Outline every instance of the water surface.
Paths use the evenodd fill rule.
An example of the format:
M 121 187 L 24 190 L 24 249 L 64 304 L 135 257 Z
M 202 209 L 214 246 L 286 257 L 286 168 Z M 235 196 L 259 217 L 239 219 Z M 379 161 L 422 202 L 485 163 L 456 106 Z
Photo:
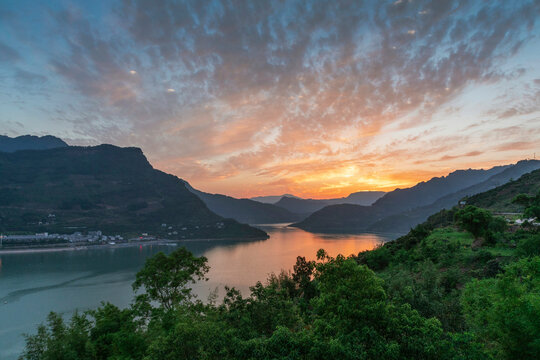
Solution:
M 104 300 L 121 307 L 129 306 L 133 297 L 131 286 L 137 272 L 143 265 L 146 258 L 160 251 L 168 253 L 177 247 L 164 245 L 138 247 L 107 248 L 72 251 L 40 253 L 0 254 L 0 360 L 16 359 L 24 345 L 23 333 L 33 333 L 38 324 L 43 322 L 51 310 L 70 316 L 75 310 L 85 310 L 95 308 Z M 348 255 L 372 248 L 391 237 L 372 234 L 346 235 L 333 234 L 329 235 L 314 234 L 277 224 L 259 226 L 271 235 L 269 239 L 261 241 L 181 241 L 178 246 L 184 246 L 198 256 L 205 255 L 210 266 L 209 281 L 195 286 L 194 291 L 204 300 L 216 287 L 222 296 L 224 285 L 235 286 L 246 296 L 249 292 L 249 287 L 259 281 L 264 281 L 269 273 L 292 269 L 298 254 L 313 260 L 318 249 L 323 248 L 332 256 L 339 254 Z

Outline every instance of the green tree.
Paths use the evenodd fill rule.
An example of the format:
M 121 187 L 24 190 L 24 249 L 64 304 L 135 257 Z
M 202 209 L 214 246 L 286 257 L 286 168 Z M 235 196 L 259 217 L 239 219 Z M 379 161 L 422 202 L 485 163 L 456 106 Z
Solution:
M 527 218 L 533 218 L 540 219 L 540 205 L 538 205 L 534 204 L 526 208 L 524 212 L 524 216 Z
M 298 287 L 299 295 L 308 300 L 315 296 L 315 288 L 312 282 L 313 275 L 315 267 L 315 261 L 307 261 L 305 257 L 298 256 L 296 264 L 293 267 L 293 271 L 292 278 Z
M 493 217 L 489 211 L 471 205 L 467 205 L 466 207 L 456 212 L 455 217 L 455 221 L 464 229 L 468 231 L 476 238 L 485 235 L 491 222 L 492 222 Z
M 515 197 L 511 202 L 516 203 L 525 207 L 524 212 L 524 216 L 527 218 L 535 218 L 540 219 L 540 192 L 535 196 L 529 196 L 525 194 L 520 194 Z
M 462 297 L 462 302 L 467 321 L 471 328 L 494 350 L 494 354 L 499 358 L 512 359 L 540 358 L 540 257 L 522 259 L 505 267 L 505 272 L 494 279 L 474 280 L 467 285 Z
M 197 281 L 204 280 L 208 280 L 205 276 L 209 269 L 206 257 L 196 257 L 184 247 L 174 251 L 168 256 L 161 252 L 147 260 L 143 269 L 136 274 L 136 279 L 133 285 L 134 292 L 144 287 L 146 293 L 138 297 L 139 302 L 148 303 L 148 300 L 158 301 L 165 310 L 169 310 L 178 305 L 185 304 L 194 298 L 191 288 L 188 285 Z
M 26 335 L 26 347 L 19 359 L 28 360 L 41 360 L 45 359 L 58 360 L 76 360 L 93 359 L 89 340 L 89 331 L 91 324 L 85 316 L 75 313 L 71 319 L 71 323 L 67 324 L 63 321 L 61 315 L 51 312 L 48 316 L 46 325 L 40 325 L 36 335 Z
M 532 198 L 525 194 L 518 194 L 517 196 L 512 199 L 512 203 L 518 204 L 523 206 L 526 207 L 530 204 Z

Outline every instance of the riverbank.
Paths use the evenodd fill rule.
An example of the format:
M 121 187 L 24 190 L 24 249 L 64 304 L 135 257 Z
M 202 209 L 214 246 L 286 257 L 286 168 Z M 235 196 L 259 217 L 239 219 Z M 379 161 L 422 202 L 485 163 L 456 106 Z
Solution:
M 233 238 L 228 238 L 186 239 L 176 240 L 166 239 L 146 241 L 129 242 L 112 244 L 93 244 L 74 246 L 66 246 L 34 247 L 25 247 L 9 249 L 0 249 L 0 255 L 32 253 L 47 253 L 54 252 L 77 251 L 93 249 L 100 249 L 115 248 L 130 247 L 154 245 L 165 245 L 176 246 L 180 243 L 198 241 L 230 241 L 232 240 L 237 241 L 241 240 L 248 241 L 259 241 L 266 240 L 270 237 L 263 237 L 259 238 L 247 238 L 243 239 Z

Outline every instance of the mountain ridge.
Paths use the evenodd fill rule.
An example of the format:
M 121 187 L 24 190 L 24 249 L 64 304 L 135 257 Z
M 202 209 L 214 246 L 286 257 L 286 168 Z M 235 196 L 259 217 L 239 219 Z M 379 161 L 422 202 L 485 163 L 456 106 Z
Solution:
M 186 182 L 186 187 L 203 201 L 210 210 L 221 216 L 234 219 L 242 223 L 253 224 L 286 223 L 298 221 L 304 218 L 302 215 L 293 213 L 283 208 L 268 203 L 264 203 L 249 199 L 240 199 L 221 194 L 210 194 L 193 188 L 190 184 Z
M 383 219 L 369 227 L 368 230 L 373 231 L 381 231 L 389 226 L 392 222 L 395 229 L 397 224 L 399 224 L 399 231 L 407 231 L 414 226 L 423 222 L 432 214 L 443 209 L 448 209 L 454 206 L 461 200 L 473 195 L 485 192 L 489 190 L 505 184 L 514 179 L 519 178 L 525 174 L 540 168 L 540 161 L 528 160 L 523 160 L 516 163 L 514 166 L 508 167 L 484 181 L 440 198 L 430 205 L 416 208 L 399 214 L 392 215 L 387 219 Z
M 282 197 L 275 205 L 286 209 L 292 212 L 300 214 L 306 214 L 308 215 L 325 207 L 325 206 L 341 204 L 350 204 L 366 206 L 372 204 L 387 193 L 380 191 L 361 191 L 359 192 L 352 193 L 347 196 L 348 197 L 324 199 L 307 199 L 286 197 Z
M 50 135 L 41 136 L 28 135 L 24 135 L 16 137 L 11 137 L 3 135 L 0 135 L 0 152 L 12 152 L 24 150 L 41 150 L 64 147 L 68 147 L 69 145 L 61 139 L 57 137 Z
M 66 147 L 35 151 L 25 150 L 9 153 L 0 153 L 0 231 L 52 232 L 63 233 L 69 229 L 76 228 L 135 234 L 144 232 L 171 238 L 221 238 L 228 237 L 263 238 L 267 236 L 263 231 L 241 224 L 231 219 L 225 219 L 212 212 L 201 200 L 187 189 L 181 179 L 153 168 L 139 148 L 122 148 L 106 144 L 92 147 Z M 171 234 L 167 233 L 168 227 L 174 228 Z
M 324 208 L 312 214 L 302 221 L 291 225 L 305 230 L 322 232 L 327 230 L 334 231 L 340 229 L 344 231 L 376 231 L 403 232 L 407 231 L 413 226 L 423 221 L 431 214 L 444 208 L 453 206 L 463 197 L 485 191 L 509 181 L 513 177 L 518 177 L 540 167 L 540 161 L 534 160 L 522 160 L 515 164 L 498 166 L 485 170 L 457 170 L 444 177 L 433 178 L 428 181 L 419 183 L 409 189 L 397 189 L 387 194 L 366 209 L 356 209 L 349 215 L 339 209 L 337 205 L 329 209 Z M 447 186 L 444 180 L 453 180 L 464 177 L 466 173 L 472 174 L 472 178 L 461 184 L 470 184 L 450 193 L 458 185 Z M 443 195 L 429 203 L 438 187 L 445 187 L 438 193 Z M 414 205 L 399 203 L 411 198 Z M 429 197 L 422 193 L 421 189 L 427 187 Z M 331 212 L 338 212 L 343 216 L 336 218 Z M 473 180 L 481 181 L 470 185 Z M 417 203 L 422 205 L 414 207 Z

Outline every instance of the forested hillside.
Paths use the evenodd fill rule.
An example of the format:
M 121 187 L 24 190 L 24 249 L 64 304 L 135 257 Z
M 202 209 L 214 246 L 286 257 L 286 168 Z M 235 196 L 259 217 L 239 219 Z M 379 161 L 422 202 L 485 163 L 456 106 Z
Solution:
M 202 201 L 186 189 L 183 181 L 172 175 L 153 169 L 139 148 L 121 148 L 109 145 L 101 145 L 94 147 L 67 147 L 37 151 L 28 150 L 11 153 L 0 153 L 0 231 L 67 233 L 75 231 L 100 230 L 108 232 L 137 235 L 142 232 L 178 238 L 225 237 L 266 237 L 265 233 L 260 230 L 240 224 L 233 220 L 225 220 L 208 209 Z M 169 226 L 173 227 L 177 234 L 166 234 Z
M 212 297 L 205 303 L 194 298 L 188 283 L 203 280 L 209 269 L 206 258 L 194 256 L 182 247 L 168 256 L 161 253 L 150 259 L 137 275 L 133 290 L 146 289 L 137 295 L 133 306 L 124 310 L 107 303 L 95 311 L 75 315 L 68 324 L 57 314 L 51 314 L 47 324 L 39 328 L 37 334 L 28 337 L 23 359 L 75 358 L 80 359 L 110 358 L 153 359 L 457 359 L 537 359 L 540 355 L 540 227 L 529 221 L 521 225 L 494 215 L 488 210 L 468 205 L 439 212 L 404 236 L 358 255 L 330 257 L 321 248 L 315 262 L 299 256 L 292 272 L 273 274 L 264 282 L 255 283 L 248 296 L 228 287 L 226 296 L 218 302 Z M 524 194 L 519 191 L 536 188 L 539 184 L 528 176 L 478 197 L 478 201 L 492 196 L 510 199 L 528 216 L 540 216 L 540 194 Z

